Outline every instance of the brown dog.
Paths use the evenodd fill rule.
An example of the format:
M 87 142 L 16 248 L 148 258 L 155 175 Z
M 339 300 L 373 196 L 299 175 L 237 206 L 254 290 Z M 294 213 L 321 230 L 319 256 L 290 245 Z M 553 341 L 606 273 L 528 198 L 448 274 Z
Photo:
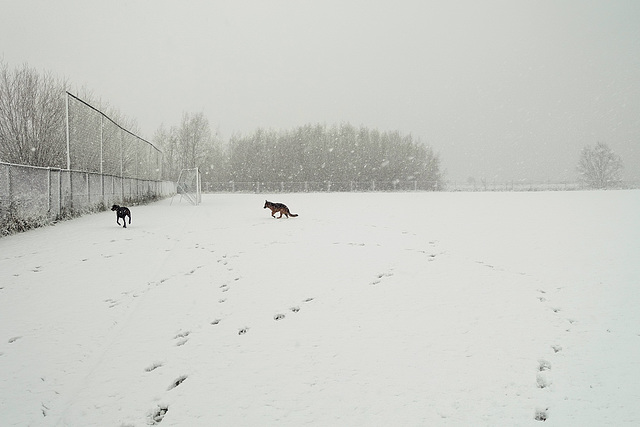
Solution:
M 289 216 L 297 218 L 298 214 L 294 214 L 290 212 L 289 208 L 285 205 L 281 203 L 275 203 L 265 200 L 264 209 L 269 208 L 273 217 L 275 218 L 275 213 L 279 211 L 280 215 L 277 219 L 281 218 L 284 214 L 288 218 Z

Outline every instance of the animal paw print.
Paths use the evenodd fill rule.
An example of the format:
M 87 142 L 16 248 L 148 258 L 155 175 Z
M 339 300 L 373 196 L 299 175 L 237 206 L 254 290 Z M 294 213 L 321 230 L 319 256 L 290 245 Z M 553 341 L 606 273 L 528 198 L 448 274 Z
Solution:
M 534 419 L 537 421 L 546 421 L 548 417 L 548 412 L 549 408 L 546 408 L 542 409 L 538 408 L 537 410 L 536 408 Z
M 274 316 L 274 320 L 278 321 L 283 319 L 285 318 L 285 314 L 279 313 L 275 315 Z
M 151 372 L 158 368 L 162 367 L 164 365 L 160 362 L 154 362 L 146 368 L 145 369 L 146 372 Z
M 383 278 L 393 276 L 393 273 L 389 272 L 385 273 L 382 273 L 378 274 L 376 279 L 370 283 L 373 285 L 376 285 L 380 283 L 381 282 Z
M 190 275 L 194 274 L 197 270 L 205 266 L 202 265 L 200 265 L 196 267 L 189 271 L 190 272 L 185 273 L 185 275 Z
M 118 301 L 111 299 L 107 299 L 103 301 L 108 304 L 108 308 L 113 308 L 120 304 L 120 301 Z
M 550 382 L 546 377 L 544 374 L 538 373 L 536 377 L 536 379 L 537 387 L 543 389 L 549 387 L 551 383 Z
M 168 411 L 168 405 L 159 405 L 156 409 L 151 412 L 149 416 L 151 425 L 155 425 L 161 422 Z
M 181 346 L 185 344 L 188 340 L 188 336 L 190 335 L 190 331 L 186 331 L 178 334 L 174 337 L 174 340 L 176 340 L 176 346 Z
M 247 333 L 249 329 L 248 327 L 244 327 L 240 329 L 239 328 L 238 335 L 243 335 Z
M 183 383 L 187 378 L 187 376 L 186 375 L 182 375 L 174 380 L 169 386 L 167 389 L 167 391 L 171 390 L 177 387 Z
M 551 369 L 551 364 L 547 360 L 541 359 L 537 362 L 539 362 L 539 365 L 538 370 L 541 372 L 547 371 Z

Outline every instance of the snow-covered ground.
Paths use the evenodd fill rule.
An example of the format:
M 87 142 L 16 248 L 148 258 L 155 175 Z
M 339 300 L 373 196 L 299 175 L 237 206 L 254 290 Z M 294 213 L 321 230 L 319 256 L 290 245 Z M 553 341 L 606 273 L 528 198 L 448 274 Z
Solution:
M 114 212 L 105 212 L 0 239 L 0 426 L 140 426 L 151 424 L 182 426 L 375 426 L 524 426 L 545 425 L 568 426 L 640 426 L 640 191 L 605 192 L 322 194 L 285 194 L 266 197 L 287 204 L 300 217 L 276 220 L 263 207 L 265 195 L 207 194 L 198 208 L 176 199 L 132 208 L 133 222 L 127 229 L 117 227 Z

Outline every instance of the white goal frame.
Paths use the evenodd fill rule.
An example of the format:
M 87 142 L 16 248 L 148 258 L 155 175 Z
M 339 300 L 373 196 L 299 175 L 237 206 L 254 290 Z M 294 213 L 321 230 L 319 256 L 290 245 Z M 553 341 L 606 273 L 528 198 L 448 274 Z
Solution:
M 180 194 L 180 202 L 184 196 L 191 204 L 198 206 L 201 202 L 201 175 L 199 169 L 197 168 L 182 169 L 176 183 L 177 193 Z

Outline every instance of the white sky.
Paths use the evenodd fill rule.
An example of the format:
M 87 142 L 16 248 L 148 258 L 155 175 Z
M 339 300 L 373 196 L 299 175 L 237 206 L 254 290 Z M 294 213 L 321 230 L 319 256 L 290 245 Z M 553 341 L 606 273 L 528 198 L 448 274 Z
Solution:
M 142 138 L 151 139 L 160 125 L 178 125 L 183 112 L 202 112 L 226 140 L 233 132 L 251 133 L 257 128 L 288 129 L 309 123 L 348 123 L 386 130 L 399 130 L 433 146 L 440 155 L 449 179 L 460 182 L 471 176 L 493 180 L 573 180 L 581 147 L 603 141 L 624 159 L 626 179 L 640 180 L 640 2 L 636 0 L 528 0 L 386 1 L 306 0 L 174 1 L 0 0 L 0 54 L 10 66 L 28 65 L 69 79 L 75 88 L 84 86 L 139 124 Z

